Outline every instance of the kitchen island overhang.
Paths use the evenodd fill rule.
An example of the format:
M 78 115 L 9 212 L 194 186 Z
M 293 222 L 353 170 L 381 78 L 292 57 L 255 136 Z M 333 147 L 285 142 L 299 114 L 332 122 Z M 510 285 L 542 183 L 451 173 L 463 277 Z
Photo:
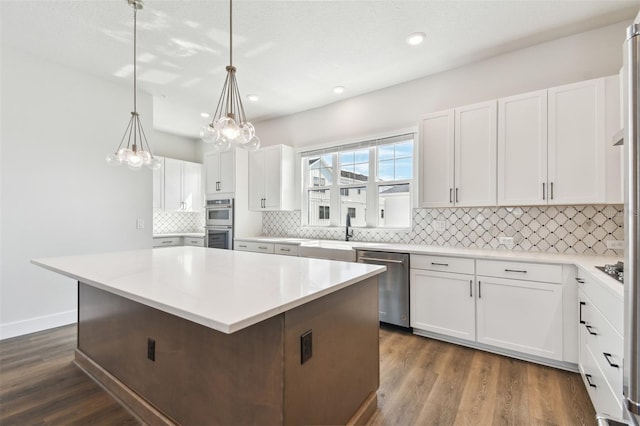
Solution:
M 104 385 L 131 391 L 131 396 L 119 398 L 145 420 L 164 417 L 164 421 L 185 424 L 332 424 L 347 423 L 357 415 L 363 420 L 375 410 L 379 375 L 377 275 L 385 270 L 381 266 L 190 247 L 178 247 L 105 254 L 34 260 L 35 264 L 73 278 L 79 282 L 77 363 Z M 151 405 L 140 411 L 139 404 Z

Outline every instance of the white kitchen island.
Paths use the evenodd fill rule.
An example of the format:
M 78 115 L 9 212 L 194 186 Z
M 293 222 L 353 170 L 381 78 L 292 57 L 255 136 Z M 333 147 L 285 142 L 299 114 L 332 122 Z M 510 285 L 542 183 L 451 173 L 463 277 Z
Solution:
M 147 423 L 207 424 L 344 424 L 350 421 L 364 421 L 375 409 L 379 375 L 377 275 L 385 268 L 372 265 L 191 247 L 168 248 L 33 260 L 35 264 L 78 280 L 78 343 L 76 363 L 111 391 Z

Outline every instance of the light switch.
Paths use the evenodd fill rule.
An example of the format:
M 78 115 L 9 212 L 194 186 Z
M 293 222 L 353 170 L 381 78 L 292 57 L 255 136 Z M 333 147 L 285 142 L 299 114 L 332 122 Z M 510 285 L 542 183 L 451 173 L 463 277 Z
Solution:
M 143 229 L 144 227 L 144 220 L 141 218 L 137 218 L 136 225 L 136 229 Z

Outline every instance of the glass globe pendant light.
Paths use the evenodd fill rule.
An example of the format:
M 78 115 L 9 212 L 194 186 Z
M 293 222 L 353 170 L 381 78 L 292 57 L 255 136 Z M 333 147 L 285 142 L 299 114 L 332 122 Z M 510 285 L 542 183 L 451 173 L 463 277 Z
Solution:
M 126 163 L 131 170 L 140 170 L 144 165 L 153 170 L 159 169 L 162 165 L 161 161 L 153 156 L 141 123 L 137 109 L 137 53 L 136 49 L 137 45 L 137 11 L 143 8 L 143 0 L 127 0 L 128 4 L 133 8 L 134 12 L 134 106 L 130 119 L 120 143 L 116 151 L 106 157 L 107 164 L 114 166 L 118 166 Z
M 257 150 L 260 146 L 260 140 L 255 134 L 254 126 L 246 118 L 236 78 L 236 69 L 232 61 L 232 0 L 229 0 L 230 8 L 230 28 L 229 32 L 230 42 L 230 59 L 229 64 L 226 68 L 227 74 L 218 103 L 210 124 L 203 126 L 200 132 L 201 139 L 206 143 L 212 143 L 217 150 L 226 151 L 237 146 L 250 150 Z

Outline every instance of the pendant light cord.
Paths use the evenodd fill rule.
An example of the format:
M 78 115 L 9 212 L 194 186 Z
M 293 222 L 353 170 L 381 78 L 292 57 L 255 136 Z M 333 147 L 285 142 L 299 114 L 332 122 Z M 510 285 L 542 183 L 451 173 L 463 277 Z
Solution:
M 137 114 L 137 55 L 136 51 L 137 41 L 137 5 L 133 4 L 134 14 L 134 43 L 133 56 L 134 62 L 134 108 L 133 112 Z
M 229 1 L 230 5 L 230 14 L 229 12 L 230 19 L 230 50 L 230 66 L 233 66 L 232 57 L 232 36 L 233 32 L 232 27 L 232 0 Z

